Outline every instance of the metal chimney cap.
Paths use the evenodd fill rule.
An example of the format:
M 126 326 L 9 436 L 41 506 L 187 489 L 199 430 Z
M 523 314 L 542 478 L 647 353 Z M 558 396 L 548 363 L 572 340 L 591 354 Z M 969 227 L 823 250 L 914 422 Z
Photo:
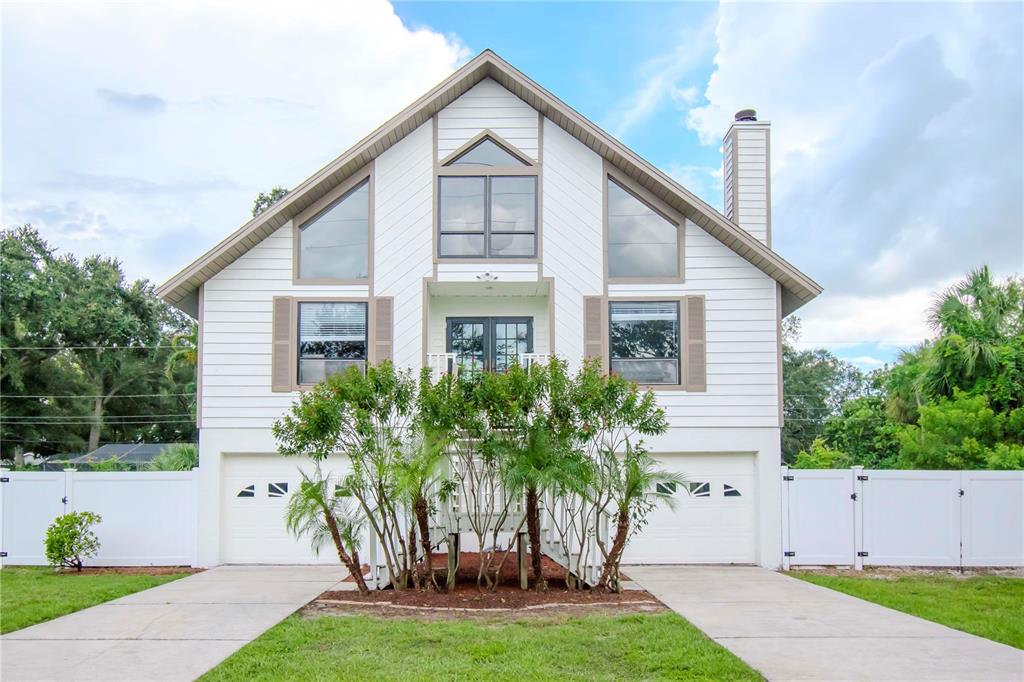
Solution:
M 757 121 L 756 110 L 754 109 L 743 109 L 736 112 L 734 119 L 736 122 Z

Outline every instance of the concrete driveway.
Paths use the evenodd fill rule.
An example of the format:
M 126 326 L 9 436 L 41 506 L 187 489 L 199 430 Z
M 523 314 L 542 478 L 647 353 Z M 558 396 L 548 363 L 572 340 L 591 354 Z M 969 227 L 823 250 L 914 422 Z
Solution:
M 338 584 L 348 573 L 334 566 L 222 566 L 21 630 L 0 637 L 0 677 L 6 682 L 33 680 L 193 680 L 221 662 L 232 653 L 328 589 L 344 589 L 352 583 Z
M 919 618 L 777 573 L 756 567 L 654 566 L 627 566 L 622 571 L 656 597 L 771 680 L 1024 680 L 1024 651 L 942 626 Z

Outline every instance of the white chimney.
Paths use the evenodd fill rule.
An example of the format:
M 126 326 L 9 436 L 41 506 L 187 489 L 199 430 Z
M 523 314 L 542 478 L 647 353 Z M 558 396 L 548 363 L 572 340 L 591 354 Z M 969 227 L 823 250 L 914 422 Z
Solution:
M 771 243 L 770 148 L 770 122 L 757 120 L 755 109 L 745 109 L 735 113 L 735 119 L 725 136 L 723 144 L 724 215 L 769 247 Z

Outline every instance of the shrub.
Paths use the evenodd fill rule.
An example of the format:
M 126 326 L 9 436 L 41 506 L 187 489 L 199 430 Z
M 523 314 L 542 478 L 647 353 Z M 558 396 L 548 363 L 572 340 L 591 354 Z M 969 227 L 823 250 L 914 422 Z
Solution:
M 791 466 L 795 469 L 832 469 L 847 468 L 853 465 L 853 460 L 847 453 L 829 446 L 824 439 L 819 437 L 813 440 L 809 451 L 800 451 Z
M 47 530 L 45 545 L 46 557 L 51 566 L 74 568 L 81 572 L 83 559 L 95 556 L 99 550 L 100 542 L 90 527 L 102 521 L 100 515 L 91 512 L 84 511 L 70 513 L 58 516 Z
M 188 471 L 198 466 L 199 453 L 197 445 L 192 443 L 175 443 L 166 448 L 150 462 L 148 469 L 154 471 Z

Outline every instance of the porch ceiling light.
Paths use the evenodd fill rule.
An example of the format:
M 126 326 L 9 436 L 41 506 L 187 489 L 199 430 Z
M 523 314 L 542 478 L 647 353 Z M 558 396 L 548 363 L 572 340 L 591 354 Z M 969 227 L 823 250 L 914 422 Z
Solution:
M 488 272 L 484 273 L 476 276 L 477 279 L 481 281 L 490 282 L 496 281 L 499 277 Z

